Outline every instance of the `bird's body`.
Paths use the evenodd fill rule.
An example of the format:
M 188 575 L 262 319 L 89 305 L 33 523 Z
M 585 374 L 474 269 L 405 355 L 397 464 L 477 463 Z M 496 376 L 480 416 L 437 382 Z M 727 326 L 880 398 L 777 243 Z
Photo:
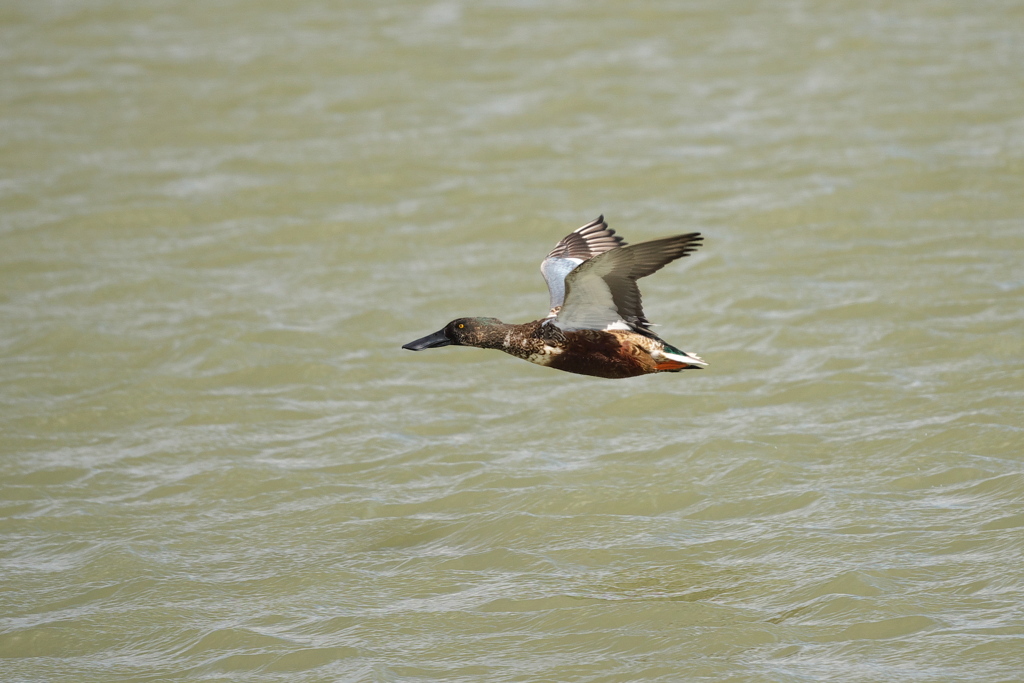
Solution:
M 418 350 L 448 345 L 459 345 L 497 349 L 537 364 L 573 373 L 608 378 L 622 378 L 654 373 L 698 369 L 707 365 L 702 359 L 667 344 L 649 329 L 650 324 L 643 314 L 637 280 L 692 252 L 700 245 L 702 238 L 697 232 L 629 246 L 607 226 L 602 216 L 565 237 L 543 262 L 541 268 L 550 292 L 550 312 L 546 318 L 522 324 L 506 324 L 495 318 L 461 318 L 452 321 L 440 331 L 404 345 L 405 349 Z

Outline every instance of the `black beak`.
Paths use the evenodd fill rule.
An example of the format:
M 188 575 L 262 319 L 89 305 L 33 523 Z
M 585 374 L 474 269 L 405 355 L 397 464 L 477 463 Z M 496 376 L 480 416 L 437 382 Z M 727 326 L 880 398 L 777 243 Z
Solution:
M 453 343 L 445 334 L 443 328 L 442 330 L 403 345 L 402 348 L 414 351 L 423 350 L 429 348 L 435 348 L 450 345 Z

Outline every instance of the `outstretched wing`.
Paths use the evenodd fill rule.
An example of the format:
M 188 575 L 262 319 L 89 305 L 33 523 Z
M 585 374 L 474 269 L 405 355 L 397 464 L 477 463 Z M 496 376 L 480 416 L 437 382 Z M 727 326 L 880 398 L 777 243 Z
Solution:
M 550 296 L 550 307 L 553 311 L 562 305 L 565 295 L 565 278 L 574 269 L 582 263 L 598 255 L 625 245 L 625 241 L 607 226 L 602 215 L 595 220 L 581 227 L 561 240 L 541 264 L 541 271 L 547 283 Z
M 704 238 L 697 232 L 612 249 L 580 264 L 565 277 L 566 294 L 564 304 L 552 322 L 564 331 L 579 329 L 639 329 L 647 331 L 650 323 L 644 316 L 642 302 L 637 280 L 655 272 L 667 264 L 696 250 Z

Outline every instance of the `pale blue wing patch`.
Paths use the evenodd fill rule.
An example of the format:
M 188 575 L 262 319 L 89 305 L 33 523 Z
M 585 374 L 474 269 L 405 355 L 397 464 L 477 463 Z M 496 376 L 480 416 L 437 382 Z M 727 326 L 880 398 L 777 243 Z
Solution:
M 541 272 L 547 283 L 550 296 L 550 308 L 554 309 L 562 305 L 565 297 L 565 279 L 568 274 L 584 261 L 582 259 L 568 258 L 548 257 L 541 263 Z
M 566 291 L 565 279 L 577 266 L 598 255 L 625 245 L 625 241 L 607 226 L 602 215 L 561 239 L 541 265 L 541 272 L 548 286 L 550 297 L 550 317 L 563 303 Z

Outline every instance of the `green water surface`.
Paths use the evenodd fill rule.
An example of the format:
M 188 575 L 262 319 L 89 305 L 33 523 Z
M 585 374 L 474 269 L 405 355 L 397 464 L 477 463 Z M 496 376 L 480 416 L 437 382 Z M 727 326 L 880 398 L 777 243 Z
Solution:
M 41 0 L 0 7 L 0 676 L 5 681 L 855 681 L 1024 681 L 1024 9 L 1019 2 L 899 1 L 480 2 Z M 702 251 L 642 281 L 645 310 L 665 339 L 710 361 L 707 370 L 611 381 L 559 373 L 491 351 L 452 347 L 410 354 L 399 347 L 459 316 L 482 315 L 520 323 L 547 314 L 547 293 L 536 267 L 560 237 L 601 214 L 630 242 L 695 230 L 706 235 Z

